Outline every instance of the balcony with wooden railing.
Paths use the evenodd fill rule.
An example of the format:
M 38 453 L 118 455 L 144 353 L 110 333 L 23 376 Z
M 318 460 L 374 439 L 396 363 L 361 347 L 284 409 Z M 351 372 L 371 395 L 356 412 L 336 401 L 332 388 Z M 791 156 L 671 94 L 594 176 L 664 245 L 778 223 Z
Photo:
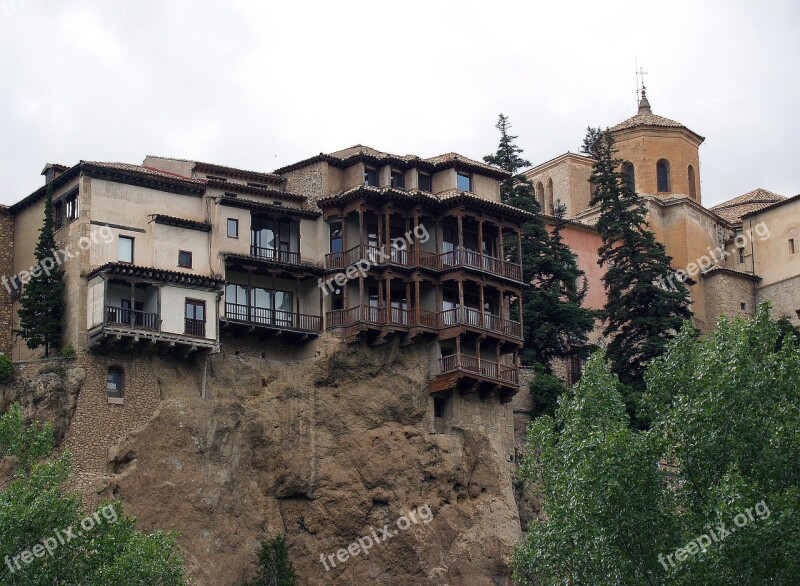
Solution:
M 272 261 L 285 264 L 297 265 L 301 265 L 301 257 L 299 252 L 294 252 L 272 248 L 261 247 L 253 245 L 251 245 L 250 252 L 251 256 L 261 259 Z
M 515 339 L 522 340 L 522 326 L 520 322 L 508 319 L 486 312 L 481 312 L 478 308 L 465 307 L 448 309 L 439 313 L 439 321 L 438 328 L 443 329 L 457 327 L 463 327 L 481 330 Z
M 370 245 L 359 245 L 346 251 L 326 254 L 325 265 L 326 270 L 343 270 L 361 261 L 368 263 L 370 267 L 392 265 L 409 268 L 417 266 L 437 271 L 461 268 L 467 268 L 521 282 L 522 276 L 521 265 L 488 255 L 465 249 L 457 249 L 442 253 L 436 253 L 422 250 L 414 251 L 390 247 L 388 252 L 382 247 Z
M 438 373 L 429 384 L 430 393 L 438 393 L 456 388 L 467 389 L 480 389 L 482 399 L 494 392 L 498 391 L 501 402 L 508 402 L 519 389 L 519 371 L 518 367 L 459 353 L 441 357 L 438 361 Z
M 223 319 L 228 322 L 254 327 L 258 327 L 275 330 L 284 330 L 297 332 L 319 334 L 322 329 L 322 320 L 321 316 L 310 315 L 297 312 L 290 312 L 281 310 L 227 302 L 225 306 L 225 315 Z
M 137 329 L 156 331 L 160 330 L 161 321 L 157 313 L 152 313 L 110 305 L 106 305 L 106 324 L 113 325 L 126 326 Z

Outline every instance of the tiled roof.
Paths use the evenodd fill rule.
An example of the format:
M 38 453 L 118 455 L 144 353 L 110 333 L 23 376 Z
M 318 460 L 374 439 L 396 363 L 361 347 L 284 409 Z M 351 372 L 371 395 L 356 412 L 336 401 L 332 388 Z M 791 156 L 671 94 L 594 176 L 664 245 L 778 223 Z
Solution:
M 154 222 L 160 224 L 206 232 L 210 232 L 212 228 L 211 223 L 193 220 L 160 214 L 157 214 L 152 216 Z
M 619 131 L 641 127 L 673 128 L 684 129 L 696 136 L 702 142 L 704 138 L 690 130 L 684 125 L 679 122 L 659 115 L 653 114 L 649 101 L 646 95 L 645 89 L 642 89 L 638 112 L 637 114 L 612 127 L 610 131 Z
M 449 168 L 458 167 L 484 174 L 503 180 L 509 176 L 507 172 L 495 166 L 489 165 L 452 152 L 426 159 L 415 155 L 397 155 L 386 153 L 364 145 L 356 145 L 351 147 L 327 154 L 323 153 L 276 170 L 275 173 L 282 174 L 320 162 L 326 162 L 338 168 L 343 168 L 361 161 L 377 164 L 393 164 L 402 169 L 407 169 L 415 166 L 424 170 L 433 171 Z
M 493 210 L 498 213 L 506 213 L 522 219 L 532 217 L 530 213 L 510 205 L 480 197 L 470 193 L 453 190 L 438 194 L 434 194 L 416 189 L 406 190 L 389 187 L 379 187 L 364 185 L 359 185 L 342 193 L 325 197 L 318 201 L 318 205 L 322 208 L 346 202 L 359 197 L 372 195 L 379 196 L 397 201 L 406 201 L 410 204 L 421 202 L 436 205 L 441 205 L 445 204 L 449 207 L 456 203 L 467 203 Z
M 196 171 L 208 172 L 248 179 L 258 180 L 274 183 L 283 183 L 283 178 L 273 173 L 246 170 L 217 164 L 178 158 L 148 155 L 148 157 L 189 163 L 193 163 Z
M 204 181 L 197 179 L 186 177 L 185 176 L 160 170 L 155 168 L 132 164 L 115 162 L 80 161 L 83 164 L 96 168 L 127 172 L 173 180 L 178 180 L 199 185 L 203 185 Z
M 724 219 L 732 223 L 740 223 L 743 216 L 763 209 L 786 199 L 787 198 L 761 188 L 758 188 L 754 190 L 712 207 L 710 209 Z
M 221 278 L 208 276 L 191 272 L 182 272 L 116 262 L 110 262 L 91 271 L 86 278 L 90 279 L 101 273 L 105 273 L 136 278 L 210 288 L 221 288 L 225 281 Z

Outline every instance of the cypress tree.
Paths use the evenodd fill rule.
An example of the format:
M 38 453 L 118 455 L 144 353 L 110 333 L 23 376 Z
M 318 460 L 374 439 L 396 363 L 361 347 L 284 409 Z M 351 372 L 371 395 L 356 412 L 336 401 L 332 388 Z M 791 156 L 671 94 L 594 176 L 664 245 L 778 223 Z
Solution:
M 484 157 L 484 161 L 502 168 L 512 175 L 501 183 L 501 201 L 534 215 L 521 225 L 523 279 L 525 284 L 522 301 L 524 348 L 520 358 L 526 366 L 537 366 L 545 372 L 551 372 L 552 360 L 587 353 L 587 335 L 593 329 L 594 312 L 580 306 L 586 290 L 585 279 L 582 288 L 577 285 L 583 273 L 577 266 L 577 259 L 562 239 L 561 232 L 565 224 L 563 208 L 557 218 L 554 234 L 549 232 L 542 219 L 540 206 L 535 197 L 533 186 L 529 179 L 518 172 L 531 164 L 522 157 L 522 149 L 515 144 L 516 136 L 510 134 L 511 126 L 507 117 L 501 113 L 496 126 L 500 133 L 500 140 L 496 154 Z M 505 238 L 505 256 L 516 262 L 519 258 L 516 236 Z
M 35 349 L 44 346 L 45 356 L 49 356 L 51 348 L 58 347 L 61 341 L 64 306 L 63 294 L 64 290 L 63 273 L 60 265 L 55 256 L 56 244 L 54 234 L 54 225 L 52 199 L 52 186 L 48 186 L 45 199 L 44 219 L 35 252 L 36 263 L 31 270 L 31 278 L 25 286 L 20 299 L 20 328 L 15 332 L 26 340 L 28 348 Z
M 582 151 L 595 159 L 590 179 L 593 189 L 590 205 L 600 205 L 600 215 L 596 226 L 603 240 L 599 253 L 599 264 L 606 267 L 607 272 L 603 278 L 607 296 L 607 302 L 603 313 L 606 320 L 604 335 L 611 338 L 606 353 L 614 373 L 635 392 L 644 388 L 643 375 L 646 365 L 654 358 L 663 354 L 667 344 L 679 331 L 683 321 L 691 318 L 688 289 L 680 281 L 672 280 L 674 287 L 668 288 L 658 285 L 672 272 L 670 266 L 671 259 L 666 253 L 664 246 L 656 240 L 646 220 L 646 208 L 644 202 L 635 193 L 622 170 L 622 160 L 615 157 L 614 139 L 610 131 L 588 128 Z

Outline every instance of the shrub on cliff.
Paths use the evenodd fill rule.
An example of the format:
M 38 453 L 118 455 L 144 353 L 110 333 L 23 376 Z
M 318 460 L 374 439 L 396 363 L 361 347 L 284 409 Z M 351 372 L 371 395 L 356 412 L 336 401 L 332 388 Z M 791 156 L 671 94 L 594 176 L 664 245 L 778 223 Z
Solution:
M 8 356 L 4 355 L 0 355 L 0 382 L 4 382 L 8 380 L 12 377 L 13 373 L 13 365 L 11 360 Z
M 601 356 L 593 356 L 580 383 L 560 403 L 554 420 L 546 415 L 530 424 L 521 475 L 542 489 L 544 519 L 531 522 L 525 543 L 517 548 L 512 566 L 518 583 L 543 585 L 574 584 L 678 585 L 800 584 L 800 408 L 800 344 L 769 316 L 769 308 L 764 306 L 753 320 L 721 321 L 716 331 L 698 341 L 688 323 L 662 356 L 653 360 L 647 371 L 644 405 L 652 426 L 646 432 L 630 428 L 618 377 L 608 372 Z
M 289 556 L 283 535 L 278 535 L 266 541 L 262 541 L 258 556 L 259 571 L 255 580 L 249 586 L 298 586 L 297 578 Z
M 16 471 L 7 478 L 0 478 L 0 584 L 31 586 L 46 584 L 77 585 L 98 585 L 117 584 L 173 586 L 185 583 L 183 563 L 174 535 L 160 531 L 146 534 L 135 529 L 135 518 L 123 515 L 121 501 L 109 502 L 92 511 L 84 511 L 78 494 L 62 494 L 60 487 L 69 474 L 69 453 L 49 458 L 54 446 L 51 426 L 25 425 L 21 408 L 15 404 L 0 420 L 0 460 L 16 463 Z

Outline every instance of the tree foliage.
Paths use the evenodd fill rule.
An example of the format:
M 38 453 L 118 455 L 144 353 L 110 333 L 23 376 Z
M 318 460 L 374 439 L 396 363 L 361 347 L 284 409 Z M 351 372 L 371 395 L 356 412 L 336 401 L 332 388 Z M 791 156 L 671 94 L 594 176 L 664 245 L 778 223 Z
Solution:
M 510 134 L 511 126 L 507 117 L 501 113 L 496 126 L 500 133 L 500 140 L 496 154 L 485 156 L 483 161 L 498 166 L 511 174 L 501 185 L 501 201 L 533 214 L 521 225 L 523 281 L 530 286 L 524 287 L 522 302 L 524 348 L 521 358 L 524 365 L 541 365 L 549 371 L 554 359 L 587 354 L 587 337 L 594 324 L 594 312 L 580 306 L 586 294 L 586 282 L 577 264 L 577 258 L 563 241 L 561 234 L 565 225 L 565 210 L 561 207 L 556 214 L 554 230 L 549 232 L 541 216 L 541 208 L 535 197 L 533 185 L 520 171 L 531 163 L 522 157 L 522 149 L 514 143 L 518 137 Z M 505 238 L 505 256 L 517 262 L 519 256 L 517 238 L 513 235 Z
M 262 542 L 258 554 L 258 562 L 259 566 L 257 578 L 252 582 L 250 586 L 297 586 L 298 582 L 295 571 L 288 554 L 288 550 L 283 535 L 279 535 Z
M 531 423 L 521 473 L 526 482 L 536 482 L 544 498 L 545 519 L 532 521 L 525 543 L 516 550 L 512 569 L 521 584 L 729 585 L 800 584 L 800 352 L 797 340 L 785 335 L 764 306 L 753 320 L 720 321 L 718 329 L 700 341 L 687 324 L 662 356 L 653 360 L 647 371 L 645 403 L 654 425 L 646 432 L 629 428 L 618 377 L 608 372 L 600 355 L 593 356 L 581 381 L 570 395 L 563 395 L 555 419 L 545 416 Z
M 60 486 L 67 478 L 70 468 L 67 452 L 46 460 L 53 448 L 53 434 L 49 425 L 25 424 L 20 405 L 14 405 L 0 420 L 0 458 L 9 458 L 16 462 L 16 470 L 10 478 L 0 479 L 0 561 L 0 584 L 12 584 L 16 586 L 39 586 L 44 584 L 106 586 L 113 583 L 139 586 L 185 584 L 183 563 L 174 535 L 160 531 L 146 534 L 135 529 L 135 518 L 123 515 L 121 501 L 108 502 L 88 513 L 83 510 L 80 496 L 76 494 L 62 494 Z
M 20 328 L 15 332 L 25 339 L 28 348 L 35 349 L 44 346 L 45 356 L 49 355 L 50 349 L 59 346 L 61 342 L 64 302 L 63 297 L 64 291 L 63 272 L 55 257 L 56 244 L 54 234 L 54 224 L 52 200 L 52 186 L 48 186 L 45 199 L 44 218 L 35 252 L 36 264 L 37 269 L 31 271 L 31 278 L 24 288 L 21 296 L 19 313 Z
M 638 197 L 622 171 L 622 160 L 615 157 L 614 139 L 610 131 L 589 128 L 584 142 L 583 151 L 595 159 L 590 180 L 593 190 L 590 206 L 599 205 L 600 215 L 596 226 L 603 242 L 599 252 L 599 264 L 607 268 L 603 278 L 607 296 L 604 316 L 606 323 L 604 335 L 610 337 L 607 354 L 612 370 L 622 382 L 639 390 L 643 388 L 643 377 L 646 366 L 652 359 L 662 354 L 667 344 L 677 333 L 683 321 L 691 318 L 688 289 L 678 280 L 670 281 L 675 287 L 663 287 L 659 285 L 671 274 L 670 259 L 663 245 L 656 240 L 646 220 L 646 208 L 644 202 Z

